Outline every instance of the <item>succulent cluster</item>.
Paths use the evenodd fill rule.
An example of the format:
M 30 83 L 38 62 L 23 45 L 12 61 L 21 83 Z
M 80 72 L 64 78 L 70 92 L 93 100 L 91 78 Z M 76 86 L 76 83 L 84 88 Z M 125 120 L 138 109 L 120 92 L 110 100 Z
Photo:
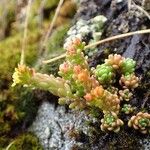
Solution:
M 11 78 L 14 68 L 20 59 L 20 50 L 22 42 L 22 38 L 24 26 L 26 15 L 27 1 L 17 1 L 13 0 L 8 2 L 7 0 L 2 0 L 0 3 L 0 66 L 0 149 L 4 149 L 11 140 L 16 137 L 16 135 L 20 134 L 23 125 L 23 129 L 26 125 L 27 122 L 28 126 L 31 122 L 33 115 L 37 108 L 38 103 L 34 99 L 34 93 L 31 93 L 29 89 L 20 87 L 14 88 L 10 86 L 12 78 Z M 25 54 L 26 64 L 31 65 L 35 64 L 38 60 L 37 55 L 38 57 L 37 49 L 39 49 L 38 46 L 43 35 L 48 28 L 50 22 L 55 12 L 57 6 L 60 0 L 47 0 L 43 1 L 37 0 L 36 1 L 32 1 L 31 8 L 29 15 L 28 31 L 28 35 L 26 39 Z M 76 11 L 76 5 L 73 1 L 65 0 L 61 7 L 59 15 L 55 23 L 55 33 L 54 31 L 46 44 L 47 55 L 45 59 L 49 59 L 50 57 L 54 57 L 62 52 L 63 48 L 63 44 L 64 38 L 69 28 L 71 20 L 74 15 Z M 43 68 L 39 70 L 41 71 L 50 72 L 56 72 L 54 67 L 49 69 L 48 69 L 47 65 Z M 30 149 L 26 141 L 22 147 L 22 149 Z M 39 19 L 41 14 L 45 14 L 45 9 L 49 11 L 46 13 L 48 16 L 43 15 L 42 20 Z M 21 149 L 21 148 L 12 146 L 13 147 L 8 149 Z M 37 69 L 42 64 L 38 63 L 36 67 Z M 56 64 L 58 69 L 59 62 Z M 38 10 L 42 7 L 40 13 Z M 39 22 L 42 26 L 42 29 L 39 25 Z M 56 50 L 55 55 L 53 50 Z M 27 145 L 27 148 L 23 147 Z
M 106 64 L 101 64 L 103 65 L 97 65 L 95 72 L 96 78 L 97 76 L 98 80 L 101 84 L 111 83 L 115 80 L 113 80 L 115 75 L 114 72 L 113 68 L 110 66 Z
M 32 69 L 25 66 L 18 66 L 13 76 L 14 81 L 13 85 L 18 84 L 39 88 L 50 91 L 53 94 L 59 96 L 59 104 L 67 104 L 70 108 L 83 110 L 84 109 L 88 110 L 88 108 L 98 108 L 104 113 L 104 117 L 101 121 L 102 123 L 100 128 L 104 131 L 111 131 L 118 132 L 123 124 L 124 124 L 122 120 L 118 118 L 120 110 L 126 114 L 132 113 L 136 109 L 128 104 L 123 105 L 123 107 L 121 110 L 121 105 L 122 101 L 129 101 L 132 96 L 131 90 L 132 91 L 138 86 L 139 82 L 139 78 L 135 76 L 134 72 L 135 70 L 135 61 L 129 58 L 125 58 L 120 55 L 114 54 L 109 55 L 104 64 L 96 66 L 96 68 L 90 68 L 87 61 L 87 57 L 83 54 L 85 43 L 78 38 L 74 38 L 65 44 L 66 52 L 66 59 L 64 63 L 60 65 L 58 74 L 62 77 L 54 77 L 53 75 L 49 75 L 37 73 Z M 134 119 L 131 118 L 132 121 L 129 121 L 129 126 L 134 126 Z M 148 117 L 146 116 L 144 119 Z M 150 125 L 148 124 L 146 127 Z
M 139 130 L 140 130 L 140 132 L 144 134 L 149 133 L 150 135 L 150 114 L 146 113 L 139 112 L 136 116 L 132 116 L 128 123 L 128 126 L 131 127 L 133 126 L 134 129 Z
M 108 59 L 105 59 L 105 63 L 101 65 L 97 65 L 96 69 L 94 71 L 95 75 L 101 84 L 110 84 L 117 81 L 115 81 L 115 76 L 118 75 L 120 75 L 120 79 L 119 82 L 121 86 L 123 86 L 124 89 L 128 88 L 132 88 L 132 89 L 137 87 L 138 85 L 139 78 L 134 75 L 135 67 L 135 61 L 129 58 L 125 58 L 120 55 L 116 54 L 112 54 L 108 56 Z
M 31 87 L 35 87 L 40 88 L 42 89 L 51 91 L 52 94 L 57 95 L 60 97 L 66 97 L 70 95 L 71 94 L 71 90 L 69 86 L 65 83 L 66 81 L 58 77 L 59 78 L 56 78 L 52 75 L 49 76 L 49 75 L 44 74 L 36 73 L 34 69 L 30 69 L 30 68 L 24 65 L 18 65 L 18 68 L 15 69 L 15 73 L 13 75 L 14 82 L 12 86 L 14 86 L 19 83 L 20 84 Z M 58 86 L 59 84 L 59 88 Z
M 132 113 L 135 109 L 135 107 L 133 107 L 129 104 L 124 104 L 121 110 L 123 112 L 126 114 L 128 114 Z
M 131 93 L 129 89 L 125 89 L 123 90 L 119 90 L 120 100 L 122 100 L 129 101 L 131 98 L 133 94 L 132 95 L 132 91 Z
M 120 127 L 124 124 L 122 120 L 120 120 L 116 114 L 117 113 L 112 112 L 110 113 L 105 114 L 103 119 L 101 119 L 102 124 L 101 125 L 101 130 L 103 131 L 107 130 L 110 131 L 119 132 L 120 131 Z
M 122 75 L 122 76 L 119 81 L 120 85 L 121 85 L 125 88 L 131 88 L 133 89 L 139 86 L 138 85 L 139 78 L 137 77 L 133 74 L 128 74 L 126 75 Z

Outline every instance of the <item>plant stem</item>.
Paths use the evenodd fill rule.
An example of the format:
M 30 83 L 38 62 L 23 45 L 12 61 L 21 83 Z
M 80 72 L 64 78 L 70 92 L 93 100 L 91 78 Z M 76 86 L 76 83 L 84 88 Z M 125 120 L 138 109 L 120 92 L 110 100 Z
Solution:
M 28 27 L 29 17 L 31 6 L 32 0 L 29 0 L 27 6 L 26 12 L 26 16 L 24 26 L 23 40 L 22 43 L 21 55 L 20 64 L 23 65 L 25 60 L 25 50 L 26 46 L 27 38 Z
M 64 1 L 65 0 L 60 0 L 56 10 L 55 13 L 55 14 L 52 21 L 50 25 L 47 33 L 42 39 L 43 39 L 42 42 L 43 43 L 40 49 L 40 52 L 41 54 L 44 49 L 45 51 L 46 44 L 50 35 L 51 35 L 52 31 L 58 16 L 62 5 Z
M 141 34 L 145 34 L 150 33 L 150 29 L 145 29 L 147 30 L 140 30 L 132 32 L 127 33 L 114 36 L 104 39 L 94 43 L 90 44 L 86 46 L 85 45 L 85 50 L 90 48 L 93 47 L 97 46 L 104 43 L 119 39 L 135 35 Z M 44 64 L 51 63 L 60 59 L 65 58 L 66 55 L 64 54 L 61 55 L 52 59 L 43 61 Z
M 143 10 L 145 9 L 137 5 L 133 2 L 134 6 L 135 7 L 140 11 L 150 20 L 150 16 L 148 12 L 145 10 Z

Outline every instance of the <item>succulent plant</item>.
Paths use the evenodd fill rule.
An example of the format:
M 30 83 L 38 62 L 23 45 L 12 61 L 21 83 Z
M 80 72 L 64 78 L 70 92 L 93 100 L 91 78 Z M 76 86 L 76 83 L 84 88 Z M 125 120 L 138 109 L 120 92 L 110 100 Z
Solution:
M 119 69 L 122 64 L 122 63 L 124 59 L 121 55 L 116 54 L 112 55 L 114 54 L 110 54 L 108 57 L 108 59 L 105 59 L 105 63 L 111 66 L 115 69 Z
M 73 75 L 73 70 L 69 64 L 67 63 L 69 62 L 65 62 L 59 66 L 59 72 L 58 73 L 61 77 L 62 75 L 64 79 L 67 80 L 71 80 Z
M 124 86 L 122 87 L 125 88 L 129 88 L 133 89 L 137 87 L 138 87 L 139 83 L 139 78 L 137 77 L 133 74 L 129 74 L 129 75 L 124 76 L 126 75 L 122 75 L 119 81 L 120 85 Z
M 69 104 L 69 108 L 77 110 L 84 110 L 85 107 L 86 109 L 86 103 L 84 99 L 80 100 L 82 99 L 77 99 L 73 101 Z
M 131 74 L 135 71 L 135 67 L 136 63 L 133 59 L 127 58 L 128 59 L 124 59 L 121 64 L 121 70 L 122 74 L 126 75 Z
M 136 116 L 132 116 L 130 120 L 128 122 L 128 126 L 131 127 L 132 127 L 137 130 L 141 130 L 139 131 L 144 134 L 149 133 L 150 135 L 150 114 L 148 113 L 139 112 Z
M 60 97 L 59 100 L 59 104 L 67 104 L 71 109 L 82 110 L 100 109 L 104 114 L 104 118 L 100 121 L 102 122 L 101 129 L 104 131 L 111 131 L 118 132 L 123 124 L 123 121 L 119 119 L 117 115 L 118 115 L 120 111 L 124 112 L 126 114 L 133 112 L 134 108 L 128 104 L 123 105 L 122 110 L 120 100 L 129 101 L 132 96 L 131 89 L 132 90 L 138 86 L 139 78 L 135 76 L 134 72 L 135 68 L 135 62 L 131 59 L 125 58 L 120 55 L 115 54 L 113 55 L 109 55 L 104 64 L 96 66 L 96 69 L 90 69 L 87 59 L 83 51 L 85 47 L 85 43 L 78 38 L 73 38 L 65 44 L 66 54 L 66 59 L 64 63 L 60 65 L 59 70 L 59 75 L 62 77 L 55 77 L 52 75 L 38 73 L 34 70 L 24 65 L 20 65 L 15 69 L 15 73 L 13 75 L 13 86 L 19 84 L 28 86 L 32 88 L 39 88 L 45 90 L 47 90 L 53 94 Z M 141 126 L 147 123 L 147 118 L 140 121 Z M 118 79 L 121 75 L 119 82 L 122 87 L 118 86 Z M 128 121 L 131 127 L 134 121 Z M 13 109 L 10 110 L 7 112 L 11 112 Z M 130 119 L 134 120 L 134 118 Z
M 110 93 L 118 95 L 118 91 L 119 89 L 113 86 L 109 86 L 107 89 Z
M 116 94 L 112 94 L 106 90 L 104 90 L 102 86 L 100 86 L 96 87 L 97 88 L 91 90 L 91 92 L 86 94 L 84 97 L 86 100 L 88 105 L 90 106 L 94 106 L 100 108 L 102 110 L 104 111 L 102 112 L 109 111 L 113 111 L 117 113 L 119 112 L 120 106 L 120 101 L 117 95 Z
M 101 64 L 103 65 L 97 65 L 97 66 L 94 72 L 95 72 L 95 74 L 98 79 L 98 80 L 101 84 L 105 84 L 112 83 L 115 75 L 114 72 L 113 68 L 110 66 L 106 64 Z
M 132 113 L 135 109 L 135 107 L 133 107 L 129 104 L 124 104 L 121 110 L 123 112 L 126 114 L 128 114 Z
M 16 67 L 14 74 L 13 75 L 13 82 L 14 80 L 13 86 L 17 85 L 15 84 L 27 85 L 34 88 L 35 87 L 37 87 L 45 90 L 49 90 L 52 94 L 57 95 L 61 97 L 67 97 L 67 95 L 71 95 L 71 90 L 69 85 L 64 80 L 60 78 L 56 78 L 52 75 L 49 76 L 49 75 L 37 73 L 34 70 L 27 67 L 23 65 L 19 65 L 17 69 Z M 59 84 L 59 89 L 58 87 Z
M 34 73 L 34 69 L 30 69 L 30 68 L 24 65 L 18 65 L 18 68 L 15 68 L 15 71 L 12 77 L 13 77 L 13 82 L 12 86 L 15 86 L 17 84 L 30 84 L 30 79 L 33 75 Z
M 119 90 L 120 100 L 122 100 L 129 101 L 131 98 L 133 94 L 128 90 L 130 89 L 125 89 L 123 90 Z
M 124 124 L 123 121 L 118 118 L 117 114 L 113 112 L 109 112 L 109 113 L 104 114 L 104 118 L 102 119 L 101 120 L 101 124 L 102 122 L 101 126 L 100 126 L 102 131 L 110 131 L 119 132 L 120 131 L 120 127 Z

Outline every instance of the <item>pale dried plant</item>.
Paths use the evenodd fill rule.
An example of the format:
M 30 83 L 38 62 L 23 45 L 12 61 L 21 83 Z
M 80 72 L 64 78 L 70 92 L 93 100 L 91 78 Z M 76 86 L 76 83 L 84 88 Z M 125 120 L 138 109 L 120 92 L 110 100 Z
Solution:
M 60 0 L 57 7 L 53 18 L 51 22 L 50 23 L 48 30 L 46 33 L 46 35 L 43 35 L 42 39 L 41 37 L 41 42 L 42 44 L 40 48 L 40 55 L 44 49 L 45 51 L 44 53 L 48 52 L 46 50 L 45 49 L 47 42 L 50 36 L 55 25 L 57 19 L 62 5 L 64 1 L 65 0 Z
M 140 30 L 132 32 L 127 33 L 114 36 L 101 40 L 93 43 L 86 46 L 85 45 L 85 50 L 99 45 L 104 43 L 112 41 L 123 38 L 135 35 L 143 34 L 147 34 L 150 33 L 150 29 L 146 29 L 144 30 Z M 64 54 L 61 55 L 52 59 L 43 61 L 43 64 L 46 64 L 51 63 L 60 59 L 65 58 L 66 55 Z
M 27 37 L 28 27 L 30 12 L 31 8 L 32 0 L 28 0 L 28 2 L 26 10 L 26 15 L 24 24 L 24 28 L 23 39 L 22 44 L 21 55 L 20 64 L 23 65 L 25 60 L 25 52 L 27 41 Z

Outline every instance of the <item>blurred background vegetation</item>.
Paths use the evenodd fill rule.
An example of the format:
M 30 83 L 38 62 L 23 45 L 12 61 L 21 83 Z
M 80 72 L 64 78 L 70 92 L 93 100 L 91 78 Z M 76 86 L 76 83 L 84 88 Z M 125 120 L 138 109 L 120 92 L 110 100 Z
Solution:
M 12 76 L 14 69 L 20 61 L 20 56 L 22 44 L 24 29 L 24 24 L 26 15 L 26 11 L 28 0 L 0 0 L 0 150 L 5 148 L 9 145 L 10 149 L 15 150 L 21 150 L 24 142 L 29 143 L 24 145 L 24 150 L 35 149 L 41 149 L 38 140 L 33 134 L 29 133 L 25 133 L 27 130 L 27 128 L 33 120 L 37 111 L 38 106 L 39 102 L 37 101 L 34 93 L 22 87 L 18 87 L 14 88 L 11 87 L 12 81 Z M 71 21 L 76 11 L 76 3 L 72 0 L 65 0 L 60 10 L 59 14 L 55 23 L 53 31 L 48 40 L 45 49 L 41 49 L 42 41 L 46 34 L 48 30 L 56 10 L 59 0 L 32 0 L 27 36 L 27 40 L 25 52 L 25 63 L 30 66 L 38 69 L 42 72 L 47 73 L 51 73 L 56 74 L 57 67 L 61 61 L 50 65 L 41 65 L 39 60 L 44 59 L 49 59 L 63 53 L 63 43 L 67 32 L 71 24 Z M 17 139 L 20 139 L 19 143 Z

